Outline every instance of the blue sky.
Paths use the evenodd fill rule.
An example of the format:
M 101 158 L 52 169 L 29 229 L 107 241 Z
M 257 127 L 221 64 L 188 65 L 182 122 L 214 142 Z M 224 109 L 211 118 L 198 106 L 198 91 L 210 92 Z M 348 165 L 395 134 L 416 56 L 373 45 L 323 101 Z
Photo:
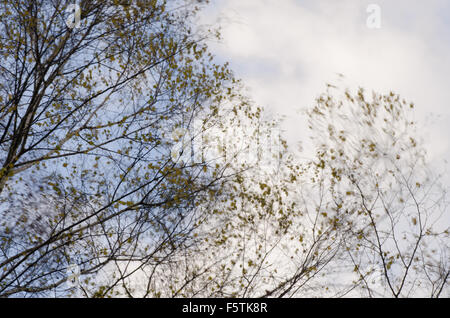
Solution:
M 299 110 L 311 106 L 316 96 L 325 90 L 325 83 L 335 83 L 338 79 L 337 72 L 345 75 L 345 86 L 352 88 L 361 87 L 381 92 L 394 91 L 416 104 L 417 116 L 432 161 L 441 163 L 450 153 L 450 80 L 450 1 L 444 0 L 421 1 L 417 0 L 385 0 L 381 1 L 351 0 L 213 0 L 201 20 L 204 24 L 222 24 L 223 43 L 212 44 L 212 48 L 219 58 L 230 62 L 238 77 L 242 78 L 255 102 L 278 114 L 288 116 L 283 126 L 291 145 L 303 138 L 306 132 L 301 125 L 302 120 Z M 369 15 L 366 11 L 369 4 L 377 4 L 381 10 L 381 29 L 368 29 L 366 22 Z

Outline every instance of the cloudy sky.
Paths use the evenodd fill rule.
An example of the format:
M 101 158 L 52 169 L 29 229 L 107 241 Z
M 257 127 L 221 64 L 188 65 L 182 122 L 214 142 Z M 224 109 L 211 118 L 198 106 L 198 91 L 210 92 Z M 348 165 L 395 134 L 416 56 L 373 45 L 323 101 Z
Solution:
M 353 88 L 361 87 L 382 92 L 394 91 L 416 104 L 417 118 L 424 127 L 423 133 L 428 145 L 431 159 L 441 161 L 450 155 L 450 0 L 386 0 L 380 1 L 354 0 L 212 0 L 208 10 L 204 12 L 202 23 L 218 23 L 222 25 L 223 42 L 211 45 L 213 50 L 220 58 L 230 62 L 238 77 L 242 78 L 249 89 L 250 96 L 258 103 L 287 118 L 283 126 L 291 144 L 305 133 L 298 110 L 312 105 L 316 96 L 325 90 L 326 83 L 338 83 L 338 73 L 345 74 L 344 85 Z M 367 11 L 370 4 L 376 4 L 380 9 L 380 28 L 368 28 L 367 21 L 374 11 Z

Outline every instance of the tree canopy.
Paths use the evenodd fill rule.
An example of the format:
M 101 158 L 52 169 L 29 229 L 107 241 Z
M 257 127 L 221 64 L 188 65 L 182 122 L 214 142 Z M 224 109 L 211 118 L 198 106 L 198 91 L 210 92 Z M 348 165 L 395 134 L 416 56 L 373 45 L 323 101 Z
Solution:
M 252 102 L 227 63 L 218 63 L 208 48 L 208 40 L 221 38 L 218 30 L 199 26 L 195 20 L 206 2 L 182 0 L 122 1 L 117 0 L 79 1 L 77 5 L 68 0 L 0 0 L 0 296 L 5 297 L 226 297 L 276 297 L 361 295 L 371 297 L 448 296 L 449 249 L 446 194 L 427 161 L 425 145 L 412 117 L 415 107 L 396 94 L 328 89 L 307 112 L 315 157 L 305 159 L 288 147 L 282 132 L 282 119 L 273 117 Z

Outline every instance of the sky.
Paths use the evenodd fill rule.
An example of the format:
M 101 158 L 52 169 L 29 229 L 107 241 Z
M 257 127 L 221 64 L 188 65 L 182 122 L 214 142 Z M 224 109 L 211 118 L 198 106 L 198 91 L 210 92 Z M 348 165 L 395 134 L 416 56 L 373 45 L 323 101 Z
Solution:
M 255 102 L 275 114 L 287 116 L 282 127 L 291 146 L 307 134 L 301 110 L 312 106 L 316 97 L 326 89 L 326 83 L 337 84 L 340 80 L 344 86 L 355 90 L 359 86 L 382 93 L 392 90 L 416 105 L 416 119 L 419 123 L 431 161 L 441 166 L 450 153 L 450 82 L 448 78 L 450 73 L 450 1 L 444 0 L 421 1 L 417 0 L 389 0 L 383 1 L 349 0 L 211 0 L 211 4 L 201 17 L 201 25 L 221 24 L 223 40 L 210 46 L 219 59 L 228 61 L 238 77 L 243 79 L 250 96 Z M 380 28 L 369 28 L 368 24 L 374 16 L 374 11 L 367 11 L 373 3 L 379 8 Z M 343 74 L 345 79 L 341 80 L 338 73 Z

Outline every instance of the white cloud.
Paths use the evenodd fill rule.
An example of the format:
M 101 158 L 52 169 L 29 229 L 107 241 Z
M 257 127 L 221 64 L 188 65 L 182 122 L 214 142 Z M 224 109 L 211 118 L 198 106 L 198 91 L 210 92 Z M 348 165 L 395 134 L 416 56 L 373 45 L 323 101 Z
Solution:
M 223 27 L 223 43 L 213 48 L 220 57 L 230 61 L 238 76 L 243 78 L 251 90 L 251 95 L 256 102 L 288 117 L 284 128 L 288 131 L 289 140 L 293 141 L 303 134 L 296 110 L 309 106 L 314 102 L 314 98 L 325 89 L 325 82 L 336 82 L 338 72 L 346 75 L 346 83 L 354 87 L 359 86 L 380 91 L 394 90 L 417 105 L 417 118 L 428 128 L 427 137 L 432 158 L 442 158 L 449 154 L 450 118 L 450 92 L 448 88 L 450 69 L 450 42 L 444 39 L 450 32 L 450 23 L 446 22 L 445 14 L 450 6 L 445 0 L 423 1 L 399 1 L 311 0 L 215 0 L 205 16 L 205 22 L 213 23 L 219 19 Z M 369 29 L 366 25 L 367 14 L 366 9 L 369 3 L 377 3 L 381 8 L 381 29 Z M 441 116 L 430 125 L 424 120 L 431 112 Z

